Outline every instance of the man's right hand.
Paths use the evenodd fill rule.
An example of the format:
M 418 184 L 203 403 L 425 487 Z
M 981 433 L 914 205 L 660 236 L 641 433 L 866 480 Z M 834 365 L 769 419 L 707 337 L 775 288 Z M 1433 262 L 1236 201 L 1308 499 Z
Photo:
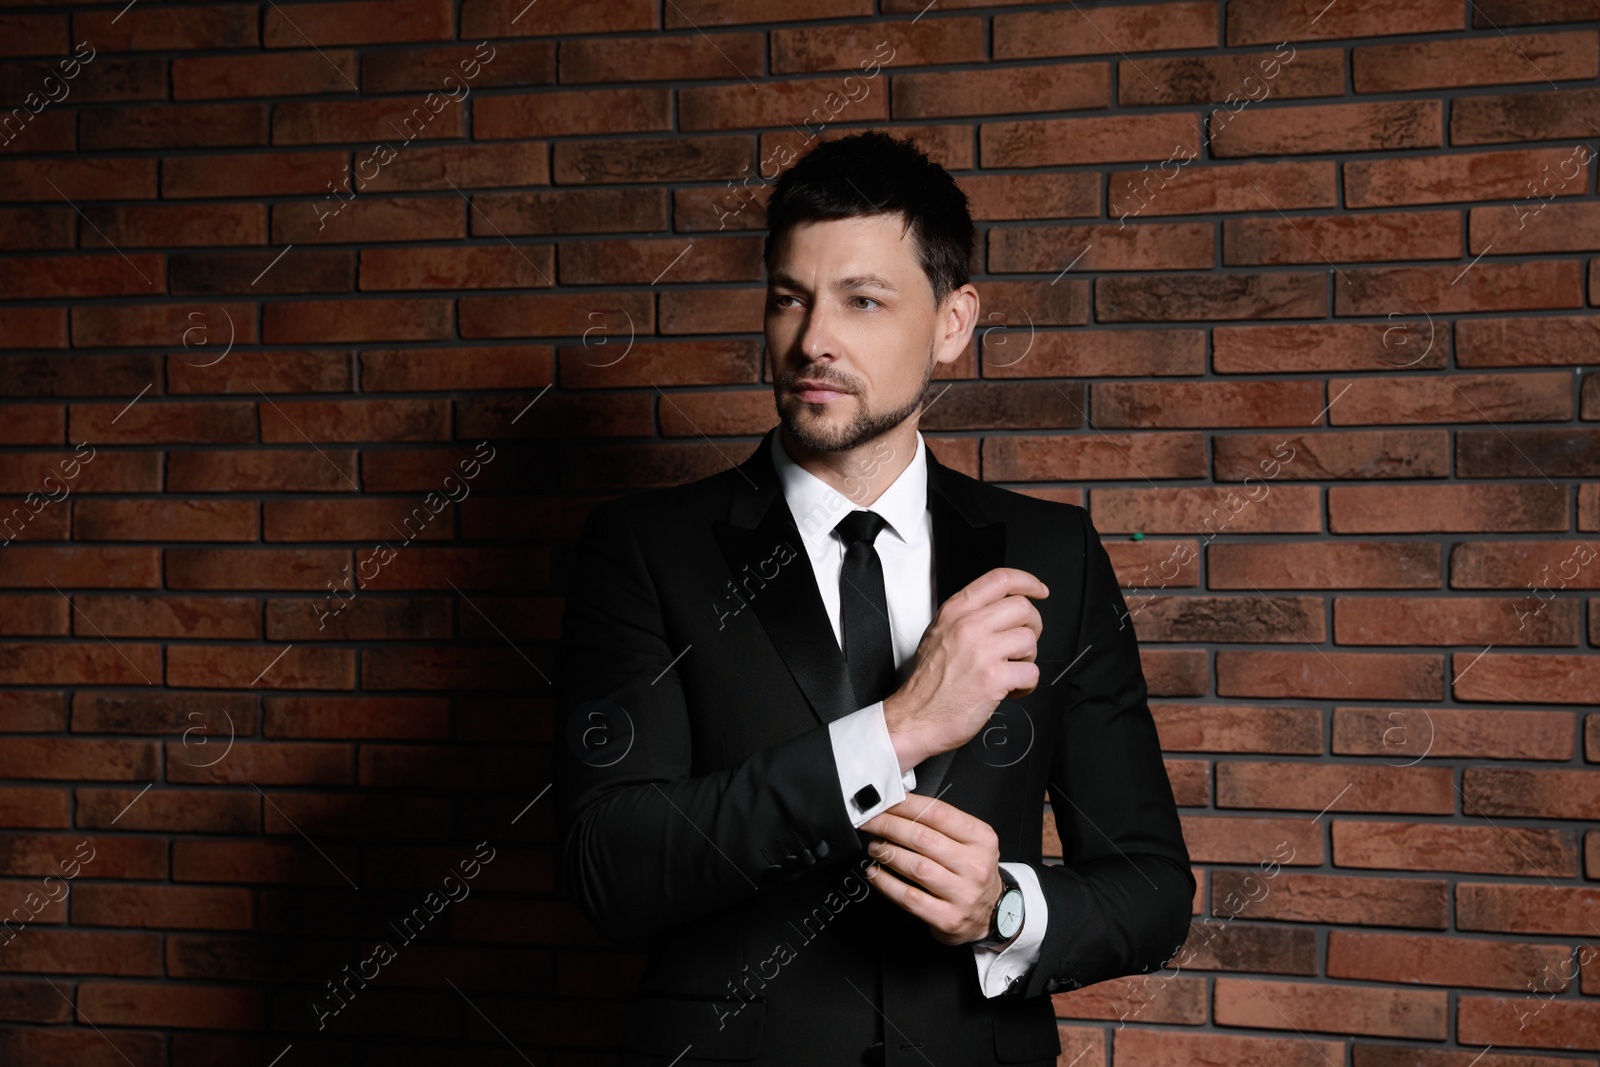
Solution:
M 1026 696 L 1036 688 L 1040 672 L 1034 661 L 1043 620 L 1030 598 L 1047 598 L 1048 589 L 1033 573 L 1004 567 L 990 570 L 950 597 L 941 607 L 919 643 L 913 670 L 905 682 L 884 701 L 885 718 L 903 773 L 932 755 L 961 747 L 981 729 L 1002 699 Z

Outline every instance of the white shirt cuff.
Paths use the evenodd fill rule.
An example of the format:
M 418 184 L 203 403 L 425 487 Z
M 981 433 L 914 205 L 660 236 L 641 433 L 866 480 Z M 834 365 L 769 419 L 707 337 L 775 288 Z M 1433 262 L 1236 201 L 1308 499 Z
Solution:
M 900 774 L 898 758 L 888 732 L 882 700 L 832 721 L 828 725 L 845 808 L 854 826 L 858 827 L 884 810 L 902 801 L 916 785 L 915 768 Z
M 1026 863 L 1003 862 L 999 865 L 1015 877 L 1024 895 L 1024 924 L 1022 930 L 1011 944 L 1001 951 L 973 945 L 980 987 L 985 997 L 991 998 L 1003 994 L 1011 984 L 1027 975 L 1040 956 L 1048 917 L 1046 902 L 1035 870 Z

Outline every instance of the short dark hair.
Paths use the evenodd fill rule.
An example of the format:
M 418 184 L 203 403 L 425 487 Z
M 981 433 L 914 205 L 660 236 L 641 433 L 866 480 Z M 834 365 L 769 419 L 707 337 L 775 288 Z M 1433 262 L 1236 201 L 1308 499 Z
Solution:
M 909 139 L 897 138 L 881 131 L 871 130 L 820 143 L 783 173 L 776 183 L 765 208 L 768 228 L 764 253 L 766 268 L 770 274 L 777 245 L 786 232 L 800 223 L 897 213 L 904 217 L 913 237 L 917 257 L 930 282 L 936 306 L 968 281 L 975 236 L 967 198 L 952 176 Z

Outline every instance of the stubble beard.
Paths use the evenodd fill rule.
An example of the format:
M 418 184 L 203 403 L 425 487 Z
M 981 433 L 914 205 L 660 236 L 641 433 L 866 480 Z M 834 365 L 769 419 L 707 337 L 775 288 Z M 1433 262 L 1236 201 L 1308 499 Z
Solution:
M 834 452 L 849 451 L 874 440 L 898 426 L 918 411 L 932 376 L 933 362 L 930 349 L 930 357 L 925 367 L 921 384 L 908 401 L 890 410 L 874 411 L 861 400 L 858 392 L 849 394 L 857 398 L 855 414 L 846 425 L 838 426 L 826 417 L 810 418 L 804 416 L 804 409 L 824 406 L 808 404 L 786 390 L 789 384 L 802 375 L 795 375 L 780 383 L 778 414 L 791 439 L 810 452 Z M 846 402 L 835 400 L 830 403 L 835 405 Z

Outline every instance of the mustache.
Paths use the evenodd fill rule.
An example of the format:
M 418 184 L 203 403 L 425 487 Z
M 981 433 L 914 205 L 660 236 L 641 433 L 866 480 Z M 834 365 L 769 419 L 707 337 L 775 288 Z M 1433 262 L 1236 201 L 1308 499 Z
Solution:
M 806 379 L 817 381 L 829 388 L 853 394 L 858 392 L 851 383 L 836 380 L 825 374 L 821 374 L 813 371 L 786 373 L 781 380 L 782 387 L 789 390 L 795 389 L 799 381 Z

